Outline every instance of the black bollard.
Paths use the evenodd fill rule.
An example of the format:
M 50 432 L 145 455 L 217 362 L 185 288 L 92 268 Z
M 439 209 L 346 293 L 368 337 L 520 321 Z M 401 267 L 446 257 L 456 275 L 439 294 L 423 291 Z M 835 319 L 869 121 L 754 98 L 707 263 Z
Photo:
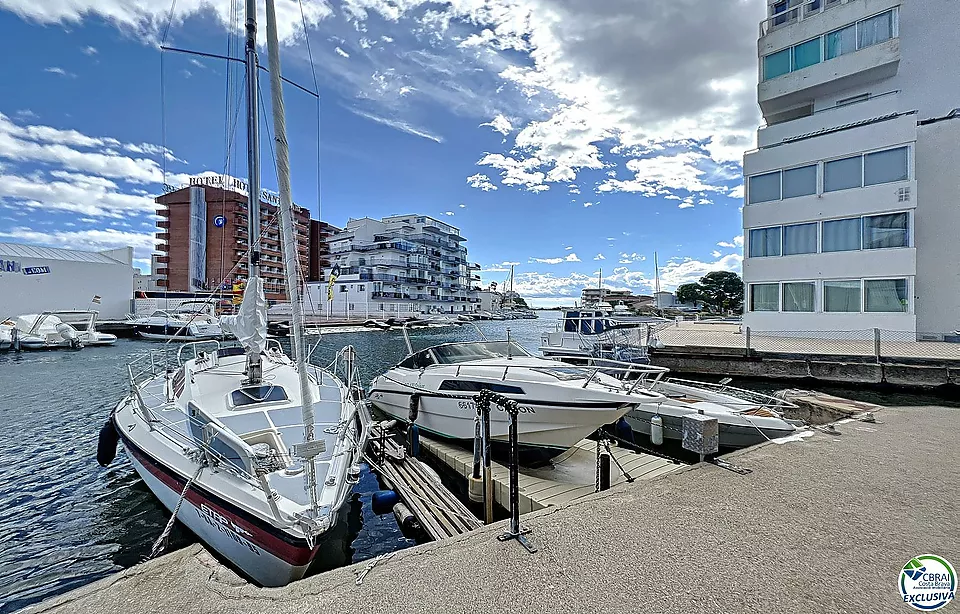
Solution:
M 519 521 L 519 453 L 518 430 L 519 406 L 517 402 L 501 396 L 497 395 L 491 397 L 507 411 L 510 417 L 509 435 L 510 457 L 510 492 L 510 530 L 497 538 L 501 541 L 516 539 L 529 553 L 534 553 L 538 550 L 524 537 L 531 531 L 527 529 L 521 529 Z
M 491 444 L 490 427 L 489 400 L 482 393 L 477 398 L 477 406 L 481 416 L 483 480 L 484 524 L 491 524 L 494 520 L 493 508 L 494 500 L 491 460 Z

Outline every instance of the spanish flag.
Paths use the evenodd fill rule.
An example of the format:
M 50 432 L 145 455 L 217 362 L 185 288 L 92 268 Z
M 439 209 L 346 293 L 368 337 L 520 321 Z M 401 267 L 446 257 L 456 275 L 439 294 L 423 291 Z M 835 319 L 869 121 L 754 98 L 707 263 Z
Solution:
M 333 301 L 333 288 L 335 281 L 340 274 L 340 268 L 338 264 L 334 264 L 331 270 L 328 285 L 328 294 L 327 292 L 328 301 Z

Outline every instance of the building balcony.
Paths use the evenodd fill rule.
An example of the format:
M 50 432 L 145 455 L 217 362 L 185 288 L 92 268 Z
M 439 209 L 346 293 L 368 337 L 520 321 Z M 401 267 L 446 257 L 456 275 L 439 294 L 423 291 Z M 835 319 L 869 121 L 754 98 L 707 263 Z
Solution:
M 791 0 L 789 9 L 771 16 L 761 24 L 762 34 L 758 42 L 759 72 L 758 100 L 768 125 L 811 114 L 813 99 L 896 75 L 899 63 L 899 6 L 902 0 L 809 0 L 801 4 L 798 0 Z M 775 6 L 786 6 L 786 1 Z
M 165 276 L 169 275 L 169 269 L 167 268 L 158 268 L 154 273 L 158 275 L 162 275 Z
M 167 208 L 161 208 L 163 209 L 159 209 L 155 210 L 156 214 L 157 215 L 163 217 L 169 217 L 170 215 L 170 210 Z
M 158 240 L 165 241 L 169 241 L 170 239 L 170 233 L 168 232 L 159 232 L 161 233 L 156 233 L 155 238 Z
M 811 115 L 759 128 L 756 141 L 759 149 L 783 144 L 788 140 L 793 140 L 798 137 L 853 124 L 864 120 L 889 116 L 898 112 L 900 103 L 897 90 L 868 97 L 859 102 L 829 107 L 816 111 Z
M 156 244 L 156 251 L 166 252 L 170 252 L 170 248 L 169 244 L 164 243 L 162 244 Z
M 158 228 L 169 229 L 170 227 L 171 222 L 168 220 L 161 220 L 156 223 Z
M 468 266 L 469 269 L 474 270 L 480 270 L 481 268 L 480 264 L 478 263 L 470 263 Z

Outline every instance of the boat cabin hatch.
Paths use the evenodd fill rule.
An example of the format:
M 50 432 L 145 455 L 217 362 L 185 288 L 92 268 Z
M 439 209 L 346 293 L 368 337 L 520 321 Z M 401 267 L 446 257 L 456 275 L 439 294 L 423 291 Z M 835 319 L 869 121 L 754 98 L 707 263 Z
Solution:
M 285 391 L 282 387 L 273 385 L 264 385 L 260 386 L 250 386 L 238 389 L 231 392 L 231 402 L 234 407 L 242 407 L 259 403 L 278 402 L 288 401 L 288 397 Z
M 435 364 L 455 364 L 480 360 L 532 356 L 523 347 L 514 342 L 498 341 L 486 341 L 482 342 L 456 343 L 444 344 L 425 349 L 410 355 L 398 365 L 403 368 L 414 369 L 422 369 Z

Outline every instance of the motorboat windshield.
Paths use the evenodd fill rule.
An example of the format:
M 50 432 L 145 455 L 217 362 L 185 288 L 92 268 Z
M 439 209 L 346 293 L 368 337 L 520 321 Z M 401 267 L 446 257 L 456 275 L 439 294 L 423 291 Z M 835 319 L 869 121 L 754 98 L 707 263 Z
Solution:
M 453 343 L 440 345 L 425 349 L 408 356 L 399 366 L 407 368 L 418 369 L 437 364 L 455 364 L 472 361 L 527 356 L 532 355 L 516 342 L 498 341 L 483 341 L 485 342 Z

